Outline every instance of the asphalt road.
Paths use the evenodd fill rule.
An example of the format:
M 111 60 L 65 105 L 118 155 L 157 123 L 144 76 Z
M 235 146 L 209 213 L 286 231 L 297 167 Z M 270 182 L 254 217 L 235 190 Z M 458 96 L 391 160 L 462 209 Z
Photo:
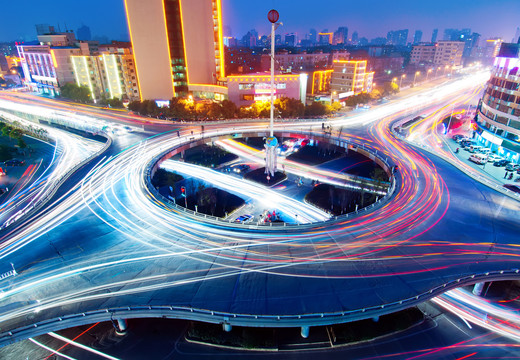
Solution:
M 453 286 L 462 277 L 473 283 L 471 275 L 517 268 L 516 240 L 520 223 L 518 202 L 466 176 L 457 167 L 397 139 L 388 129 L 394 120 L 449 102 L 450 92 L 471 92 L 471 83 L 460 87 L 438 88 L 436 95 L 445 97 L 425 104 L 426 99 L 405 99 L 375 108 L 354 118 L 339 119 L 337 125 L 343 127 L 342 137 L 359 145 L 364 144 L 399 166 L 397 191 L 386 205 L 358 216 L 331 223 L 288 228 L 279 231 L 253 229 L 193 220 L 151 199 L 143 183 L 144 172 L 151 158 L 190 139 L 192 130 L 153 137 L 117 153 L 93 167 L 77 186 L 50 209 L 31 221 L 10 238 L 0 254 L 1 260 L 15 264 L 19 275 L 2 281 L 0 306 L 1 342 L 9 342 L 13 337 L 7 332 L 55 318 L 52 328 L 60 328 L 59 319 L 75 314 L 90 314 L 75 322 L 92 322 L 91 310 L 100 317 L 123 316 L 133 309 L 147 315 L 156 307 L 166 316 L 171 305 L 172 316 L 255 325 L 311 325 L 345 321 L 396 310 L 444 291 L 443 285 Z M 205 134 L 216 138 L 218 126 L 208 127 Z M 248 130 L 262 131 L 265 125 L 247 124 Z M 301 123 L 284 125 L 289 129 L 308 126 Z M 226 126 L 218 132 L 232 134 L 235 130 Z M 45 331 L 43 326 L 19 336 Z

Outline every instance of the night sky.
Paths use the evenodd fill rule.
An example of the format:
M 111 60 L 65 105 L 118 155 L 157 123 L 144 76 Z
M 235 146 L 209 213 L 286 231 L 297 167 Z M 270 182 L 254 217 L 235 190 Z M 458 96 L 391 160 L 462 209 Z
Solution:
M 301 39 L 310 28 L 333 31 L 339 26 L 348 26 L 350 35 L 356 29 L 361 37 L 373 38 L 386 35 L 389 30 L 408 28 L 410 40 L 416 28 L 423 31 L 423 41 L 430 40 L 432 28 L 439 28 L 439 38 L 441 40 L 444 28 L 470 28 L 486 37 L 499 36 L 510 42 L 516 29 L 520 24 L 520 0 L 436 0 L 432 1 L 406 0 L 393 1 L 389 0 L 330 0 L 326 1 L 306 0 L 222 0 L 224 23 L 231 31 L 231 36 L 240 37 L 253 27 L 261 34 L 268 32 L 267 11 L 272 8 L 279 10 L 284 25 L 277 33 L 297 32 Z M 124 11 L 124 0 L 90 0 L 86 1 L 54 0 L 25 0 L 21 2 L 7 1 L 2 3 L 2 19 L 0 23 L 0 41 L 31 40 L 36 38 L 35 24 L 44 23 L 74 30 L 83 24 L 89 26 L 94 37 L 103 35 L 111 39 L 128 40 L 128 33 Z

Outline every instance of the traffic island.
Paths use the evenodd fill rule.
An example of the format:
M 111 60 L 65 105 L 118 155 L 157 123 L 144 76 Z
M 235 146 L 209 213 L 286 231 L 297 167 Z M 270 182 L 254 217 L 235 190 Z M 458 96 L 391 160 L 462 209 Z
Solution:
M 282 172 L 278 171 L 275 172 L 274 176 L 269 175 L 265 174 L 265 167 L 260 168 L 250 172 L 245 175 L 245 179 L 270 187 L 278 184 L 283 181 L 287 179 L 287 175 Z
M 217 146 L 206 145 L 202 145 L 194 148 L 186 150 L 183 157 L 185 162 L 206 167 L 213 168 L 217 167 L 221 165 L 238 159 L 237 155 L 230 153 L 223 149 Z
M 287 160 L 289 160 L 308 165 L 317 165 L 333 160 L 337 159 L 345 155 L 345 151 L 341 148 L 327 143 L 321 143 L 318 145 L 307 145 L 303 146 L 298 150 L 287 156 Z
M 349 213 L 370 205 L 377 200 L 377 196 L 365 191 L 358 191 L 337 187 L 327 184 L 317 184 L 305 197 L 306 202 L 315 206 L 336 216 Z

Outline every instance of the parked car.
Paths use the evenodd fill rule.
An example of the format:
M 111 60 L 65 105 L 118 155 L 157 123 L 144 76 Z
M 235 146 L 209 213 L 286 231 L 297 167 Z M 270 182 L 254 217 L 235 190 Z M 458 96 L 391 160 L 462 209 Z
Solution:
M 468 150 L 469 147 L 473 145 L 476 145 L 476 142 L 473 140 L 464 140 L 460 142 L 461 146 L 465 149 Z
M 501 160 L 505 160 L 503 158 L 496 154 L 490 154 L 488 157 L 488 162 L 492 162 L 494 163 Z
M 469 158 L 469 160 L 474 162 L 478 164 L 485 164 L 487 161 L 487 156 L 483 154 L 478 154 L 478 153 L 476 154 L 472 154 Z
M 238 217 L 237 217 L 234 222 L 239 223 L 248 223 L 253 221 L 254 217 L 253 215 L 242 215 Z
M 504 184 L 503 187 L 505 187 L 507 189 L 517 193 L 520 193 L 520 187 L 519 185 L 511 184 Z
M 491 154 L 491 149 L 487 148 L 483 148 L 479 150 L 479 153 L 486 155 L 489 157 Z
M 11 159 L 4 162 L 5 166 L 22 166 L 26 163 L 25 162 L 24 160 L 16 159 Z
M 505 170 L 508 171 L 515 171 L 519 169 L 520 165 L 518 164 L 513 163 L 509 163 L 505 166 Z
M 468 151 L 471 153 L 479 153 L 480 151 L 483 147 L 478 145 L 470 145 Z
M 458 134 L 454 135 L 452 137 L 453 140 L 458 142 L 458 140 L 464 138 L 464 135 Z
M 497 167 L 503 167 L 510 163 L 508 160 L 504 159 L 497 161 L 492 164 Z
M 470 141 L 471 141 L 473 140 L 467 137 L 464 136 L 456 140 L 459 143 Z

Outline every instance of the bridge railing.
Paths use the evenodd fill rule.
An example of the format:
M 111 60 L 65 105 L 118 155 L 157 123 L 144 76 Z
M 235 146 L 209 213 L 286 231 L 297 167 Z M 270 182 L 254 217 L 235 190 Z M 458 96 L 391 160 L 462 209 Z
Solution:
M 286 327 L 330 325 L 360 320 L 387 314 L 405 309 L 421 303 L 452 289 L 481 282 L 516 279 L 520 276 L 520 269 L 515 268 L 509 269 L 492 271 L 476 274 L 468 274 L 443 283 L 434 287 L 427 291 L 401 300 L 362 308 L 332 312 L 312 313 L 285 315 L 270 315 L 235 313 L 196 308 L 188 306 L 168 305 L 137 305 L 112 307 L 71 314 L 44 320 L 28 325 L 0 333 L 0 346 L 37 334 L 78 325 L 117 318 L 150 317 L 177 318 L 189 320 L 196 320 L 211 323 L 227 323 L 238 326 L 247 326 Z

